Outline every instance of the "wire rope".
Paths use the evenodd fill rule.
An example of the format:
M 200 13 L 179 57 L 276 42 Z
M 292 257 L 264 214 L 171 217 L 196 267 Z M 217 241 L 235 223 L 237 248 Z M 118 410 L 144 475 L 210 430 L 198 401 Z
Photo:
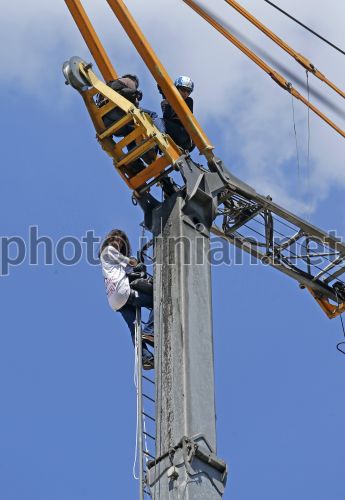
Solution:
M 299 189 L 300 187 L 300 177 L 301 179 L 300 170 L 300 162 L 299 151 L 298 142 L 296 125 L 295 114 L 294 98 L 291 94 L 292 102 L 292 109 L 293 127 L 295 139 L 296 150 L 297 164 L 298 177 Z
M 307 141 L 307 187 L 309 198 L 311 195 L 311 189 L 310 156 L 310 142 L 311 138 L 310 123 L 310 109 L 311 108 L 307 107 L 307 124 L 308 128 Z M 307 91 L 308 104 L 310 101 L 310 90 L 309 77 L 309 73 L 306 69 Z M 309 210 L 307 214 L 307 220 L 310 221 L 311 207 L 311 201 L 310 199 Z
M 308 128 L 308 135 L 307 154 L 307 161 L 308 175 L 309 189 L 310 187 L 310 138 L 311 140 L 310 131 L 310 109 L 308 106 L 307 110 Z M 308 103 L 310 100 L 310 93 L 309 74 L 307 70 L 306 72 L 307 86 L 307 91 Z
M 329 45 L 336 50 L 344 55 L 345 55 L 345 51 L 344 51 L 334 44 L 313 30 L 291 15 L 269 0 L 264 0 L 265 2 L 269 4 L 276 9 L 292 20 L 317 37 Z

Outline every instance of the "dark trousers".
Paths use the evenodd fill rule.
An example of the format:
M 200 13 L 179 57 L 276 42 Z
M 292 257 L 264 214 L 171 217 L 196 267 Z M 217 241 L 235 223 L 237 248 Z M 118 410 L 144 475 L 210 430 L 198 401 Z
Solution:
M 124 319 L 130 331 L 131 337 L 134 346 L 135 344 L 135 331 L 136 309 L 138 307 L 144 307 L 150 310 L 150 315 L 148 321 L 143 328 L 141 332 L 148 334 L 153 335 L 153 296 L 140 292 L 132 290 L 129 298 L 127 302 L 119 311 Z M 143 357 L 152 355 L 149 351 L 145 342 L 142 343 L 143 351 Z
M 165 129 L 167 134 L 173 139 L 176 144 L 184 150 L 191 152 L 195 146 L 182 124 L 176 122 L 172 120 L 166 119 L 165 122 Z

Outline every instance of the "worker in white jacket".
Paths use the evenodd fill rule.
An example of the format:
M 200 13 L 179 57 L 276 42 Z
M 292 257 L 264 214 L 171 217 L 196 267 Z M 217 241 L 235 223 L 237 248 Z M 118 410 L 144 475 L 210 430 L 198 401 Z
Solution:
M 148 321 L 142 329 L 144 339 L 153 336 L 153 294 L 131 289 L 128 276 L 138 264 L 137 260 L 130 256 L 131 250 L 129 241 L 126 233 L 118 229 L 114 229 L 107 235 L 102 244 L 99 252 L 109 305 L 112 309 L 121 313 L 130 331 L 133 344 L 135 344 L 135 329 L 136 307 L 144 307 L 150 309 L 150 315 Z M 149 350 L 145 341 L 142 342 L 143 363 L 143 369 L 152 369 L 154 365 L 154 356 Z

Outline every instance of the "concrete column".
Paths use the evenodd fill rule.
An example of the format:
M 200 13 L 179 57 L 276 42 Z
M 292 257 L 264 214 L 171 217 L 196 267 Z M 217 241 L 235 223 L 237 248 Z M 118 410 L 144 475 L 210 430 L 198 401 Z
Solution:
M 158 463 L 150 469 L 149 480 L 153 499 L 215 500 L 221 498 L 226 476 L 225 464 L 216 457 L 216 439 L 214 381 L 214 358 L 213 351 L 211 285 L 209 254 L 209 235 L 203 224 L 202 213 L 193 208 L 195 215 L 185 216 L 183 195 L 179 194 L 166 200 L 163 206 L 153 212 L 154 224 L 156 229 L 155 244 L 155 359 L 156 381 L 156 455 Z

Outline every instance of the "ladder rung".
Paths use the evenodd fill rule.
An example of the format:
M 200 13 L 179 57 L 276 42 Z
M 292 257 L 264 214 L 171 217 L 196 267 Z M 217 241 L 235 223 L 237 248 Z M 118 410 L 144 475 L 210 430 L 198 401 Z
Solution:
M 155 457 L 153 456 L 148 452 L 144 450 L 142 450 L 144 455 L 148 456 L 154 460 L 155 460 Z
M 127 114 L 108 128 L 101 134 L 98 135 L 99 140 L 103 141 L 102 140 L 112 135 L 117 131 L 127 124 L 133 119 L 133 115 L 129 114 Z
M 155 418 L 154 418 L 146 413 L 144 412 L 142 412 L 142 415 L 146 417 L 152 421 L 155 422 Z
M 110 101 L 99 109 L 100 113 L 99 113 L 101 117 L 102 117 L 108 113 L 109 112 L 113 110 L 118 107 L 117 105 Z
M 135 176 L 130 179 L 130 184 L 133 189 L 137 189 L 143 185 L 146 181 L 153 177 L 155 178 L 159 176 L 160 172 L 161 174 L 167 166 L 170 165 L 170 161 L 163 155 L 156 160 L 146 168 L 144 169 Z
M 134 141 L 143 134 L 143 133 L 140 127 L 136 127 L 133 131 L 118 142 L 115 146 L 115 152 L 120 156 L 124 155 L 122 149 L 132 142 Z
M 143 379 L 147 380 L 149 382 L 154 385 L 155 383 L 155 382 L 146 376 L 144 375 L 142 375 Z
M 101 117 L 101 118 L 109 112 L 113 110 L 118 107 L 117 105 L 110 101 L 109 102 L 97 109 L 96 113 L 95 113 L 97 117 Z
M 143 393 L 143 397 L 144 397 L 154 403 L 155 403 L 155 400 L 149 396 Z
M 92 98 L 98 93 L 99 93 L 98 90 L 93 87 L 83 92 L 83 96 L 84 98 L 86 97 L 91 99 L 91 101 L 94 105 L 95 104 L 94 100 L 90 98 Z
M 155 140 L 152 138 L 144 140 L 141 144 L 140 144 L 123 157 L 117 164 L 117 168 L 121 168 L 124 165 L 130 164 L 130 163 L 139 158 L 144 154 L 155 146 Z
M 143 431 L 143 434 L 151 439 L 155 441 L 156 439 L 155 437 L 145 431 Z

